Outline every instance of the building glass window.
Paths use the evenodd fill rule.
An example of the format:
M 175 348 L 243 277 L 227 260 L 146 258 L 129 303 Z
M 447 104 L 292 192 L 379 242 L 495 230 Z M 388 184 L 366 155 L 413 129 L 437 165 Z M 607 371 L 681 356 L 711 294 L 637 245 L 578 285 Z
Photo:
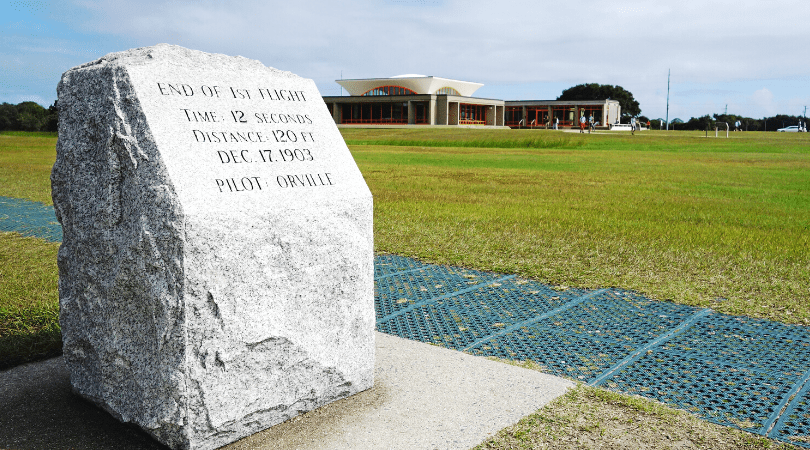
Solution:
M 383 86 L 374 88 L 370 90 L 363 94 L 363 96 L 382 96 L 405 95 L 418 95 L 413 91 L 404 87 L 390 85 L 392 86 Z
M 559 126 L 566 126 L 570 127 L 573 126 L 578 125 L 578 117 L 574 117 L 576 114 L 576 107 L 572 105 L 553 105 L 553 115 L 555 120 L 559 118 Z
M 486 112 L 486 105 L 462 104 L 459 105 L 459 124 L 485 125 L 486 123 L 485 110 Z
M 603 105 L 582 105 L 580 108 L 587 120 L 592 115 L 595 123 L 599 121 L 598 125 L 605 125 L 603 122 Z
M 536 106 L 532 107 L 527 107 L 527 119 L 529 123 L 526 125 L 533 127 L 545 127 L 551 125 L 549 121 L 549 112 L 547 106 Z
M 429 124 L 429 106 L 428 102 L 413 102 L 415 124 Z
M 408 109 L 407 102 L 385 103 L 347 104 L 341 105 L 342 109 L 342 123 L 347 124 L 408 124 Z
M 506 107 L 505 114 L 505 122 L 507 126 L 512 126 L 516 127 L 520 125 L 520 121 L 523 119 L 522 114 L 522 106 L 510 106 Z
M 437 96 L 438 95 L 448 95 L 461 96 L 461 94 L 455 89 L 451 87 L 443 87 L 436 91 Z

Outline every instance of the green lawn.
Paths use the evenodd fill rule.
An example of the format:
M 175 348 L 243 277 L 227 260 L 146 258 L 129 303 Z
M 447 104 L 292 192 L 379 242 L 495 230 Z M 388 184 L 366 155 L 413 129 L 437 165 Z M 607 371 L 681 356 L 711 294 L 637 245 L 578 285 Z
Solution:
M 0 196 L 26 199 L 52 205 L 50 182 L 50 172 L 56 157 L 56 134 L 44 133 L 17 133 L 3 132 L 0 136 Z
M 636 290 L 654 298 L 710 307 L 722 312 L 807 324 L 810 318 L 810 135 L 783 133 L 732 133 L 732 138 L 705 138 L 701 132 L 670 132 L 618 133 L 585 135 L 535 130 L 442 129 L 345 129 L 341 130 L 375 198 L 375 243 L 378 251 L 418 257 L 430 261 L 519 274 L 551 284 L 592 288 L 612 286 Z M 39 249 L 24 259 L 19 257 L 20 240 L 7 232 L 0 236 L 2 267 L 0 274 L 0 337 L 26 330 L 48 329 L 37 312 L 30 324 L 17 316 L 29 304 L 52 314 L 56 309 L 54 245 L 30 238 L 27 247 Z M 55 157 L 55 136 L 46 134 L 0 133 L 0 195 L 51 203 L 49 172 Z M 20 278 L 31 278 L 47 288 L 21 288 Z M 40 267 L 24 277 L 30 267 Z
M 61 339 L 58 321 L 58 301 L 56 255 L 59 245 L 34 238 L 24 238 L 14 233 L 0 232 L 0 370 L 25 362 L 61 354 Z M 56 135 L 46 133 L 13 133 L 5 132 L 0 135 L 0 196 L 22 198 L 52 205 L 50 190 L 50 171 L 55 159 Z
M 0 371 L 22 363 L 54 356 L 61 354 L 61 336 L 58 321 L 58 273 L 56 263 L 58 244 L 46 242 L 41 239 L 22 237 L 17 234 L 0 232 Z
M 709 307 L 721 312 L 766 318 L 791 323 L 810 323 L 810 142 L 806 134 L 739 133 L 728 139 L 703 138 L 701 133 L 672 132 L 596 135 L 567 134 L 569 148 L 537 149 L 414 146 L 413 141 L 512 138 L 563 133 L 542 131 L 426 130 L 342 130 L 375 198 L 375 244 L 378 251 L 418 257 L 424 260 L 517 274 L 555 285 L 595 288 L 612 286 L 635 290 L 657 299 Z M 362 144 L 385 140 L 386 146 Z
M 632 289 L 658 299 L 711 307 L 719 311 L 807 325 L 810 319 L 810 134 L 733 133 L 731 138 L 706 138 L 699 132 L 612 133 L 585 135 L 532 130 L 402 129 L 345 129 L 341 130 L 375 198 L 375 249 L 435 262 L 517 274 L 555 285 L 595 288 L 612 286 Z M 652 403 L 598 389 L 580 388 L 488 441 L 480 448 L 588 448 L 609 438 L 618 446 L 669 445 L 671 435 L 694 445 L 681 448 L 776 448 L 772 441 L 724 428 L 698 427 L 689 417 Z M 0 364 L 11 365 L 59 352 L 56 253 L 58 245 L 9 233 L 0 233 Z M 55 137 L 0 134 L 0 195 L 50 203 L 50 169 L 55 156 Z

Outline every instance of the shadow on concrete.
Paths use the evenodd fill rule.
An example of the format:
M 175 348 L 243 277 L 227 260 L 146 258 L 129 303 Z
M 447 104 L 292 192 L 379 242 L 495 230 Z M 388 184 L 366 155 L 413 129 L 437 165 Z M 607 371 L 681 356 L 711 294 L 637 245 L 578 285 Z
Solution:
M 24 365 L 0 373 L 0 448 L 9 449 L 42 450 L 65 449 L 81 450 L 110 449 L 167 449 L 137 427 L 123 424 L 93 404 L 72 393 L 68 372 L 61 356 L 46 361 Z

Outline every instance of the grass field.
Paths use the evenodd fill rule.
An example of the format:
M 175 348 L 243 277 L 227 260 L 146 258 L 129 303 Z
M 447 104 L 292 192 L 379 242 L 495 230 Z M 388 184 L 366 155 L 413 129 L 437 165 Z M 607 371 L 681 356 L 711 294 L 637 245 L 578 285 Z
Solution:
M 25 238 L 13 233 L 0 233 L 0 370 L 25 362 L 61 354 L 61 339 L 58 321 L 58 301 L 56 255 L 59 245 L 34 238 Z M 47 204 L 52 204 L 50 192 L 50 171 L 55 159 L 56 135 L 51 133 L 16 133 L 4 132 L 0 137 L 0 196 L 22 198 Z
M 807 134 L 739 133 L 728 139 L 704 138 L 702 133 L 658 132 L 583 135 L 544 131 L 441 129 L 345 129 L 341 130 L 375 198 L 375 249 L 430 261 L 517 274 L 552 284 L 590 288 L 614 286 L 638 291 L 653 298 L 710 307 L 717 311 L 809 325 L 810 319 L 810 138 Z M 608 433 L 620 442 L 660 449 L 672 436 L 690 442 L 673 448 L 777 448 L 773 441 L 703 423 L 656 404 L 597 389 L 580 388 L 486 443 L 482 448 L 589 448 Z M 55 244 L 0 232 L 0 361 L 15 362 L 58 350 Z M 54 159 L 56 137 L 0 134 L 0 195 L 50 203 L 49 172 Z M 628 425 L 652 422 L 649 427 Z
M 0 371 L 18 364 L 61 354 L 61 336 L 58 321 L 58 293 L 57 289 L 58 275 L 56 263 L 58 244 L 46 242 L 39 239 L 22 237 L 13 233 L 0 233 Z
M 50 171 L 55 160 L 56 152 L 55 147 L 57 138 L 55 134 L 47 133 L 41 133 L 3 132 L 0 136 L 0 196 L 26 199 L 52 205 L 50 183 Z
M 540 131 L 394 130 L 343 129 L 343 133 L 375 197 L 375 238 L 377 250 L 444 263 L 517 274 L 552 284 L 592 288 L 613 286 L 635 290 L 657 299 L 709 307 L 721 312 L 806 324 L 810 323 L 810 148 L 807 134 L 739 133 L 728 139 L 703 138 L 701 133 L 661 132 L 615 135 L 579 135 Z M 533 135 L 561 135 L 571 141 L 550 149 L 415 146 L 436 141 L 518 139 Z
M 416 257 L 429 261 L 519 274 L 552 284 L 592 288 L 614 286 L 639 291 L 653 298 L 713 308 L 717 311 L 803 324 L 810 323 L 810 141 L 805 134 L 739 133 L 728 139 L 704 138 L 701 133 L 661 132 L 615 135 L 562 135 L 572 141 L 553 149 L 441 147 L 414 146 L 417 141 L 484 139 L 561 133 L 539 131 L 395 130 L 344 129 L 344 135 L 374 195 L 376 249 L 381 251 Z M 375 145 L 384 135 L 386 145 Z

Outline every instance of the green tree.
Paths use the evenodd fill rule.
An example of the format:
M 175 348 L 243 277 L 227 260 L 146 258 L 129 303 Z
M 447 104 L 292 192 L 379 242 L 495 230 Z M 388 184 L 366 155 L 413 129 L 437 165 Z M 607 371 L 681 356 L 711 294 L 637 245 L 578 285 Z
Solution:
M 684 122 L 682 126 L 679 127 L 680 130 L 708 130 L 713 129 L 716 122 L 710 115 L 705 115 L 697 118 L 692 117 L 688 121 Z
M 574 86 L 563 91 L 557 100 L 601 100 L 610 99 L 619 101 L 622 113 L 622 118 L 628 118 L 640 115 L 641 111 L 638 101 L 635 100 L 632 93 L 619 86 L 596 84 L 598 83 L 589 83 Z
M 16 106 L 19 129 L 23 131 L 41 131 L 46 121 L 46 110 L 40 105 L 35 102 L 29 101 L 20 103 Z
M 17 125 L 16 122 L 17 114 L 15 105 L 5 102 L 0 105 L 0 131 L 5 130 L 15 130 Z
M 45 122 L 43 127 L 43 131 L 50 131 L 54 132 L 58 131 L 58 108 L 57 101 L 54 101 L 53 105 L 50 106 L 46 112 Z

